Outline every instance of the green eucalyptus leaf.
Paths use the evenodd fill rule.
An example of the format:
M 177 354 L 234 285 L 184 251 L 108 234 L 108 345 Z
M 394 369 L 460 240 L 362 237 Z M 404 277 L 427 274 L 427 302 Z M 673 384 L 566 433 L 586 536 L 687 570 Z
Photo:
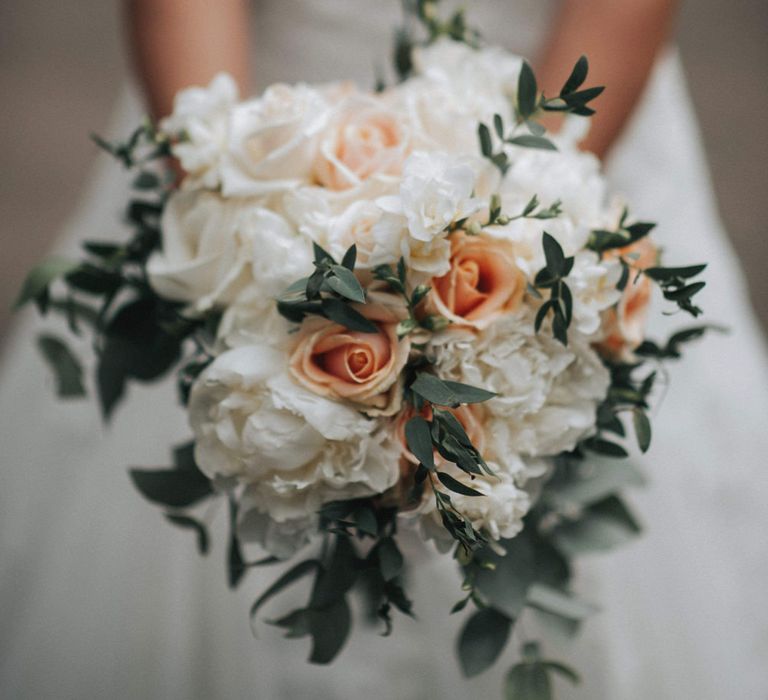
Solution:
M 558 589 L 540 583 L 536 583 L 528 590 L 527 603 L 535 608 L 573 620 L 580 621 L 598 612 L 598 608 L 592 604 L 578 599 Z
M 341 265 L 348 269 L 349 271 L 353 271 L 356 263 L 357 255 L 357 249 L 355 244 L 352 244 L 347 250 L 342 258 Z
M 404 559 L 402 554 L 395 541 L 391 536 L 381 540 L 377 548 L 379 566 L 382 576 L 386 582 L 395 579 L 402 571 L 404 563 Z
M 80 263 L 60 257 L 51 257 L 32 268 L 27 275 L 14 305 L 14 309 L 18 309 L 31 300 L 36 299 L 46 292 L 49 286 L 53 281 L 78 268 Z
M 283 574 L 257 598 L 251 607 L 250 612 L 250 616 L 253 624 L 253 619 L 260 608 L 269 600 L 285 588 L 307 575 L 315 572 L 320 567 L 320 562 L 315 559 L 308 559 L 297 564 Z
M 495 662 L 503 650 L 508 640 L 512 624 L 512 620 L 507 616 L 491 607 L 488 607 L 477 611 L 469 617 L 459 636 L 457 649 L 462 671 L 466 677 L 473 677 L 483 672 Z
M 590 457 L 589 461 L 577 465 L 576 469 L 570 471 L 568 478 L 554 478 L 547 484 L 546 498 L 559 508 L 564 510 L 591 505 L 624 488 L 641 486 L 644 482 L 641 472 L 627 460 L 617 461 L 613 459 L 601 457 Z
M 447 384 L 434 375 L 424 372 L 418 373 L 414 382 L 410 385 L 410 389 L 427 401 L 439 405 L 457 407 L 460 402 L 454 391 L 449 388 Z
M 54 373 L 56 385 L 57 396 L 64 398 L 78 397 L 86 394 L 82 379 L 83 371 L 79 361 L 66 344 L 60 339 L 52 335 L 44 334 L 39 337 L 37 341 L 38 346 L 43 356 Z
M 446 472 L 437 472 L 437 477 L 444 486 L 453 492 L 467 496 L 471 496 L 475 497 L 485 495 L 480 492 L 462 483 Z
M 132 184 L 132 188 L 139 190 L 151 190 L 159 188 L 161 185 L 161 181 L 156 173 L 149 171 L 140 171 L 135 178 Z
M 546 667 L 541 662 L 521 662 L 512 667 L 507 675 L 505 685 L 505 700 L 552 700 L 552 692 L 550 680 Z
M 561 676 L 573 684 L 577 684 L 580 683 L 580 678 L 574 669 L 562 663 L 548 660 L 540 663 L 547 669 Z
M 317 243 L 313 241 L 313 249 L 314 259 L 316 264 L 330 263 L 331 264 L 335 263 L 333 257 Z
M 434 470 L 435 467 L 433 446 L 429 423 L 421 416 L 413 416 L 406 424 L 405 431 L 406 442 L 409 449 L 418 460 L 422 464 L 429 470 Z
M 517 96 L 517 108 L 520 115 L 524 119 L 530 116 L 535 111 L 536 107 L 538 88 L 536 79 L 533 70 L 527 61 L 523 61 L 518 79 Z
M 574 92 L 582 85 L 586 78 L 588 73 L 588 60 L 586 56 L 582 55 L 575 64 L 573 69 L 567 80 L 563 86 L 560 92 L 561 97 Z
M 310 600 L 310 607 L 314 609 L 324 608 L 333 605 L 346 594 L 356 582 L 358 574 L 357 564 L 358 560 L 355 550 L 349 538 L 342 535 L 336 537 L 330 559 L 326 567 L 322 569 L 318 569 Z
M 210 540 L 207 529 L 203 523 L 189 516 L 180 514 L 170 513 L 165 513 L 165 518 L 170 522 L 181 528 L 194 531 L 196 535 L 198 551 L 201 555 L 205 555 L 209 552 Z
M 656 281 L 662 282 L 677 278 L 686 279 L 696 276 L 706 269 L 707 264 L 701 264 L 685 267 L 653 267 L 647 268 L 643 271 L 645 275 Z
M 197 469 L 154 469 L 130 468 L 129 473 L 133 484 L 144 497 L 155 503 L 174 508 L 183 508 L 194 504 L 214 494 L 211 481 Z
M 640 527 L 621 499 L 615 496 L 611 496 L 586 509 L 579 520 L 558 526 L 555 530 L 553 536 L 558 548 L 568 556 L 573 557 L 586 553 L 609 550 L 621 545 L 634 538 L 640 533 Z
M 627 457 L 628 453 L 625 448 L 618 444 L 601 438 L 589 438 L 582 443 L 585 448 L 596 453 L 607 456 L 620 458 Z
M 639 448 L 644 453 L 648 450 L 651 442 L 651 425 L 647 415 L 642 409 L 637 408 L 633 410 L 633 423 Z
M 478 126 L 478 135 L 481 153 L 486 158 L 491 158 L 493 154 L 493 150 L 491 136 L 489 129 L 485 124 L 481 123 Z
M 496 113 L 493 118 L 494 129 L 499 139 L 502 140 L 504 139 L 504 128 L 502 116 Z
M 484 402 L 498 395 L 497 393 L 470 385 L 449 380 L 445 380 L 444 383 L 454 394 L 461 404 L 472 404 Z
M 365 294 L 363 289 L 353 272 L 341 265 L 332 265 L 330 269 L 332 274 L 326 278 L 325 282 L 332 290 L 344 297 L 356 302 L 361 303 L 365 303 Z
M 546 261 L 546 270 L 554 277 L 558 277 L 563 275 L 565 268 L 565 264 L 566 260 L 564 252 L 558 241 L 553 236 L 544 231 L 542 238 L 542 245 Z
M 379 329 L 374 323 L 366 318 L 360 313 L 348 304 L 341 300 L 333 298 L 324 298 L 321 303 L 321 308 L 325 316 L 329 319 L 343 326 L 349 330 L 367 333 L 378 333 Z
M 360 531 L 373 537 L 378 536 L 378 522 L 375 513 L 370 507 L 366 505 L 356 510 L 354 520 L 355 520 L 355 524 Z
M 512 137 L 506 140 L 508 144 L 526 148 L 532 148 L 544 150 L 557 151 L 557 146 L 550 140 L 542 136 L 538 136 L 531 134 L 523 134 L 518 136 Z
M 343 647 L 349 635 L 351 627 L 351 615 L 348 603 L 344 597 L 328 608 L 320 610 L 311 609 L 308 613 L 308 626 L 309 632 L 312 637 L 312 647 L 309 659 L 309 663 L 320 664 L 328 664 L 336 657 Z

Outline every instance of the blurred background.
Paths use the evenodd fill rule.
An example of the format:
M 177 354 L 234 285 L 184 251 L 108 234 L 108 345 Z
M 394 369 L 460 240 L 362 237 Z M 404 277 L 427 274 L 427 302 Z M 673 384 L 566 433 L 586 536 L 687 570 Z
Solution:
M 0 179 L 0 239 L 0 345 L 9 328 L 10 308 L 26 270 L 44 255 L 72 211 L 97 151 L 87 134 L 104 130 L 128 68 L 121 33 L 120 3 L 115 0 L 81 0 L 66 2 L 43 0 L 1 0 L 0 5 L 0 93 L 5 103 L 0 115 L 0 161 L 4 170 Z M 764 325 L 768 327 L 768 232 L 763 207 L 768 198 L 768 35 L 768 0 L 691 0 L 683 4 L 677 35 L 706 146 L 722 217 L 746 269 L 753 302 Z

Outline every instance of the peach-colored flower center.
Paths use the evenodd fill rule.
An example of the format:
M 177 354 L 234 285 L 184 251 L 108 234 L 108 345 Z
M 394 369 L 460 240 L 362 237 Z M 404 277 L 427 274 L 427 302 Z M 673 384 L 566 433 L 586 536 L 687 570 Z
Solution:
M 506 256 L 500 254 L 484 242 L 478 241 L 477 245 L 471 242 L 460 247 L 453 256 L 449 273 L 433 281 L 435 290 L 449 311 L 454 315 L 471 320 L 503 309 L 516 294 L 518 286 L 516 270 Z
M 312 353 L 313 362 L 325 373 L 348 382 L 359 383 L 366 381 L 389 362 L 391 355 L 391 348 L 387 338 L 381 331 L 376 334 L 367 334 L 352 332 L 330 336 L 317 344 Z

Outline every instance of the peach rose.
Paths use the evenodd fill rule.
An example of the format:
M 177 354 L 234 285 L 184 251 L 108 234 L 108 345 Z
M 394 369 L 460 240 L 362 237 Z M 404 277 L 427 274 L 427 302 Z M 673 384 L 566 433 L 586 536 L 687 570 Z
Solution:
M 509 242 L 494 239 L 481 234 L 473 236 L 458 232 L 451 236 L 451 248 L 450 269 L 446 275 L 432 279 L 431 303 L 437 312 L 457 324 L 485 328 L 499 316 L 518 310 L 526 287 L 525 277 L 515 264 L 512 246 Z
M 398 340 L 397 327 L 400 317 L 394 309 L 378 302 L 356 306 L 358 310 L 377 325 L 378 333 L 367 333 L 350 330 L 334 322 L 316 317 L 305 320 L 299 332 L 295 348 L 290 359 L 290 372 L 299 383 L 321 396 L 348 401 L 356 405 L 368 415 L 391 415 L 399 410 L 402 393 L 400 375 L 407 361 L 411 342 L 406 338 Z
M 375 175 L 398 175 L 410 149 L 409 135 L 400 118 L 378 100 L 359 97 L 351 100 L 329 127 L 321 142 L 314 166 L 314 175 L 318 184 L 329 189 L 338 191 L 352 188 Z
M 644 275 L 637 276 L 637 271 L 652 267 L 657 263 L 658 251 L 652 242 L 646 237 L 633 244 L 610 253 L 612 257 L 622 257 L 630 264 L 630 273 L 627 285 L 618 304 L 604 312 L 603 317 L 604 338 L 597 346 L 600 352 L 609 357 L 625 361 L 631 361 L 633 351 L 643 342 L 652 289 L 652 281 Z

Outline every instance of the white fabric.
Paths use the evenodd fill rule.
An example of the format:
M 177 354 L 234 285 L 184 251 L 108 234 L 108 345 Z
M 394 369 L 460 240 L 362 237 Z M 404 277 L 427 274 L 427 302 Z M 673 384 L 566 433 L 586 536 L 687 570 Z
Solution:
M 50 378 L 33 346 L 34 323 L 29 310 L 7 347 L 0 375 L 0 620 L 0 698 L 267 698 L 498 698 L 509 652 L 494 670 L 469 683 L 460 679 L 452 645 L 461 618 L 446 613 L 461 591 L 452 562 L 425 550 L 426 565 L 411 574 L 419 623 L 398 617 L 392 639 L 382 639 L 372 630 L 359 629 L 335 665 L 325 668 L 306 665 L 307 641 L 283 640 L 276 630 L 261 624 L 259 639 L 251 638 L 247 612 L 251 601 L 279 573 L 272 569 L 253 571 L 236 594 L 226 591 L 221 526 L 210 557 L 199 558 L 191 534 L 173 528 L 132 489 L 124 466 L 167 464 L 167 446 L 189 436 L 170 382 L 150 388 L 134 387 L 106 431 L 101 427 L 95 402 L 55 402 Z M 659 232 L 669 263 L 709 261 L 708 288 L 699 297 L 709 320 L 726 323 L 732 332 L 691 346 L 684 363 L 671 369 L 671 386 L 655 422 L 654 446 L 643 462 L 651 483 L 631 499 L 646 529 L 644 538 L 626 549 L 579 563 L 577 588 L 604 609 L 563 652 L 582 672 L 584 683 L 562 698 L 713 700 L 768 697 L 768 608 L 763 597 L 768 576 L 766 455 L 768 451 L 768 367 L 764 342 L 749 307 L 739 266 L 719 222 L 678 59 L 671 53 L 658 66 L 645 99 L 607 166 L 614 188 L 626 194 L 636 215 L 660 221 Z M 260 86 L 275 80 L 323 80 L 349 75 L 366 81 L 375 58 L 386 63 L 390 24 L 399 17 L 397 0 L 272 0 L 258 3 L 254 60 Z M 127 191 L 117 165 L 101 160 L 59 247 L 72 250 L 79 239 L 104 237 L 114 226 Z M 511 48 L 531 52 L 547 21 L 548 9 L 530 0 L 509 7 L 486 1 L 474 16 L 491 30 L 490 40 L 518 40 Z M 140 116 L 135 99 L 127 94 L 118 107 L 113 134 L 126 134 Z M 657 336 L 690 320 L 678 315 L 654 329 Z

